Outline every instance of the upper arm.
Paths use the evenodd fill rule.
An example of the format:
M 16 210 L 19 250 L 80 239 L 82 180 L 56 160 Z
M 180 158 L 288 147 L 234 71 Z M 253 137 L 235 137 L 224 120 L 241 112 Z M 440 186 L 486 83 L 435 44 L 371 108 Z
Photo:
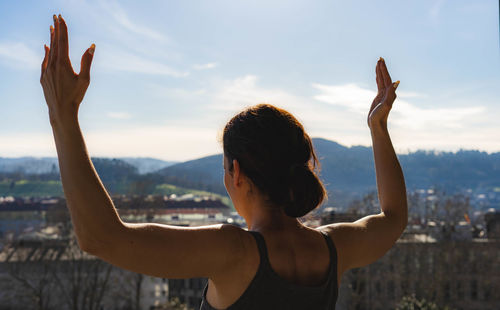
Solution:
M 406 219 L 402 216 L 393 216 L 383 213 L 367 216 L 353 223 L 338 223 L 322 226 L 317 229 L 327 231 L 334 242 L 337 249 L 339 264 L 339 272 L 343 272 L 353 268 L 362 267 L 374 262 L 381 257 L 393 246 L 404 230 L 406 226 Z
M 243 257 L 244 244 L 241 239 L 244 232 L 241 228 L 227 224 L 223 224 L 195 227 L 186 227 L 147 223 L 137 224 L 123 223 L 121 231 L 116 232 L 108 239 L 107 246 L 96 250 L 94 254 L 103 260 L 121 268 L 135 272 L 163 278 L 181 278 L 204 277 L 212 278 Z

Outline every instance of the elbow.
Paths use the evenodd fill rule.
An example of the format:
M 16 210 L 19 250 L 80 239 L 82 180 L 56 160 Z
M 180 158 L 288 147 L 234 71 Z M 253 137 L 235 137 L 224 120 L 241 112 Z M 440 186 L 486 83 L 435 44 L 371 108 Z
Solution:
M 402 235 L 403 232 L 406 228 L 408 224 L 408 213 L 406 203 L 403 208 L 402 208 L 397 211 L 386 211 L 382 212 L 386 218 L 390 220 L 394 225 L 398 227 Z
M 81 231 L 76 231 L 77 242 L 79 247 L 82 251 L 94 256 L 100 257 L 109 250 L 116 241 L 122 231 L 122 224 L 109 229 L 105 232 L 94 233 L 90 234 L 87 230 L 86 234 Z
M 79 237 L 77 235 L 77 242 L 79 247 L 82 251 L 94 256 L 101 257 L 102 254 L 105 249 L 109 248 L 111 241 L 109 240 L 103 240 L 99 238 Z
M 101 247 L 97 246 L 98 245 L 94 242 L 92 242 L 78 238 L 77 241 L 80 250 L 86 253 L 91 255 L 98 256 Z
M 91 254 L 94 255 L 95 249 L 96 251 L 95 247 L 88 242 L 77 239 L 78 247 L 79 245 L 80 250 L 87 253 L 87 254 Z

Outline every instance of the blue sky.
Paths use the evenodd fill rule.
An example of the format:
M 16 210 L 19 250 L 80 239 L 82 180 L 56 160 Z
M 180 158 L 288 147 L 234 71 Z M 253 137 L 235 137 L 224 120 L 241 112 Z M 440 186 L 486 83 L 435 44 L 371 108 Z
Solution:
M 80 120 L 91 156 L 149 156 L 169 160 L 186 160 L 221 152 L 218 137 L 226 121 L 245 106 L 266 102 L 288 109 L 302 122 L 311 136 L 331 139 L 345 145 L 370 145 L 370 134 L 366 122 L 366 115 L 376 89 L 374 68 L 379 55 L 385 58 L 393 78 L 401 82 L 390 119 L 391 134 L 397 151 L 478 149 L 490 152 L 500 151 L 500 63 L 498 13 L 498 0 L 459 1 L 288 1 L 85 1 L 81 0 L 49 1 L 0 1 L 0 152 L 0 156 L 55 156 L 55 149 L 39 78 L 44 43 L 49 43 L 49 27 L 53 13 L 61 13 L 67 21 L 70 38 L 70 56 L 78 73 L 81 54 L 92 43 L 96 44 L 90 87 L 80 109 Z

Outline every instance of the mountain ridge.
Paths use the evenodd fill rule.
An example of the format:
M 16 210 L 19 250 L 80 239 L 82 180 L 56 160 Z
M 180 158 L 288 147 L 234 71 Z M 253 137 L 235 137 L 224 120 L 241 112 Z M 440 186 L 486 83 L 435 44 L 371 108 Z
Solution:
M 423 189 L 437 187 L 449 192 L 467 190 L 500 189 L 500 152 L 492 153 L 475 150 L 460 150 L 456 152 L 432 151 L 418 151 L 398 155 L 404 174 L 408 190 Z M 158 184 L 170 184 L 181 187 L 212 192 L 227 196 L 223 181 L 223 154 L 215 154 L 193 160 L 173 164 L 152 158 L 145 159 L 152 165 L 159 164 L 167 165 L 158 170 L 140 171 L 133 160 L 122 159 L 92 158 L 95 166 L 107 188 L 122 191 L 126 188 L 139 188 L 146 194 Z M 320 162 L 321 170 L 319 174 L 327 189 L 331 199 L 346 201 L 367 192 L 376 190 L 375 173 L 372 148 L 364 146 L 344 146 L 334 141 L 320 138 L 312 138 L 313 144 Z M 57 162 L 57 158 L 45 158 L 44 168 L 48 176 L 25 173 L 28 179 L 59 179 L 58 171 L 54 171 Z M 15 162 L 13 158 L 8 159 L 0 158 L 0 173 L 6 174 L 8 160 Z M 22 157 L 29 163 L 33 164 L 32 171 L 39 172 L 42 168 L 37 168 L 32 157 Z M 13 165 L 9 168 L 11 174 L 16 172 Z M 13 178 L 4 175 L 4 179 Z

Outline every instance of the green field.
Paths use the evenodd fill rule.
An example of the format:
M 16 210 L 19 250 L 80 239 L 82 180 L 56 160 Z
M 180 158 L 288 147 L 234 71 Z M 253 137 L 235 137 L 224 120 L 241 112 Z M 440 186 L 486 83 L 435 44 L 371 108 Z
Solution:
M 49 196 L 54 197 L 63 197 L 63 191 L 61 181 L 36 181 L 22 180 L 17 182 L 9 181 L 0 181 L 0 196 L 29 197 L 45 197 Z M 229 197 L 209 192 L 184 188 L 168 184 L 160 184 L 155 186 L 153 191 L 147 194 L 160 195 L 169 195 L 174 194 L 178 196 L 186 194 L 191 194 L 201 196 L 210 196 L 220 200 L 225 204 L 232 207 Z M 123 192 L 115 190 L 113 193 L 122 194 L 134 194 L 126 191 L 127 186 L 124 183 L 121 187 L 123 188 Z
M 202 196 L 210 196 L 221 200 L 225 204 L 232 207 L 232 204 L 229 197 L 218 194 L 205 191 L 190 189 L 184 188 L 169 184 L 160 184 L 156 185 L 153 195 L 168 195 L 175 194 L 178 196 L 186 194 L 190 194 Z
M 17 182 L 9 181 L 0 181 L 0 196 L 30 197 L 62 196 L 63 196 L 62 186 L 60 181 L 34 181 L 22 180 Z

